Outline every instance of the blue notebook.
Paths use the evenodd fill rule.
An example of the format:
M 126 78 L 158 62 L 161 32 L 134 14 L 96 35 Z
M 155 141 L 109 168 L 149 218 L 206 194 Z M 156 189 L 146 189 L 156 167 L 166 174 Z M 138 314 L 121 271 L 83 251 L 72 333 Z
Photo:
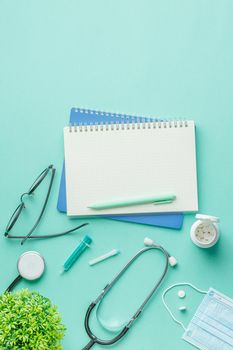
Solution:
M 150 118 L 138 117 L 120 114 L 98 112 L 90 110 L 85 110 L 77 108 L 72 108 L 70 116 L 70 124 L 75 125 L 83 125 L 98 124 L 98 125 L 103 123 L 116 124 L 137 122 L 137 121 L 141 122 L 155 120 Z M 162 214 L 134 215 L 114 216 L 106 217 L 114 220 L 137 223 L 169 228 L 178 229 L 182 228 L 183 220 L 183 213 L 164 213 Z M 65 168 L 63 164 L 63 167 L 61 179 L 58 199 L 57 208 L 60 212 L 66 212 L 66 189 L 65 172 Z

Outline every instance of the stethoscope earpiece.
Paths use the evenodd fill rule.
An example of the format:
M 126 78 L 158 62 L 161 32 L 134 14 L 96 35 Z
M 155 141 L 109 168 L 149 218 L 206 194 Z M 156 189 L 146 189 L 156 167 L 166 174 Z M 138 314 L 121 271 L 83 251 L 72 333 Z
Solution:
M 171 267 L 175 267 L 177 265 L 177 261 L 175 257 L 171 256 L 170 256 L 168 260 L 169 260 L 169 264 Z
M 151 239 L 147 237 L 145 237 L 144 242 L 145 247 L 146 246 L 150 246 L 155 245 L 155 242 Z

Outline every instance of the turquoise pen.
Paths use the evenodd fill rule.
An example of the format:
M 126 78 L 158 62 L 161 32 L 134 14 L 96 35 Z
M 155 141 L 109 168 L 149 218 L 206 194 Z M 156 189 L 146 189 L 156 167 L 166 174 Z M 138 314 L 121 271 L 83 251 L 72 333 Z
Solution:
M 98 203 L 91 204 L 88 208 L 93 209 L 99 210 L 106 209 L 121 207 L 136 205 L 145 204 L 155 204 L 155 205 L 172 203 L 176 198 L 177 197 L 173 194 L 169 194 L 165 195 L 155 196 L 136 198 L 131 198 L 123 200 L 113 201 Z
M 87 235 L 86 235 L 81 242 L 77 247 L 67 259 L 64 264 L 63 267 L 63 271 L 61 272 L 67 272 L 77 260 L 80 256 L 89 246 L 92 242 L 92 238 Z

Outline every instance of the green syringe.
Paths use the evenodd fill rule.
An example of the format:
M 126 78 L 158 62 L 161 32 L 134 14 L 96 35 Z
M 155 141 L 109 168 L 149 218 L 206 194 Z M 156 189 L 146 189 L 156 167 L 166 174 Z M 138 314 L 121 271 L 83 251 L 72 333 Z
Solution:
M 63 265 L 63 271 L 61 272 L 67 272 L 77 260 L 80 256 L 89 246 L 92 242 L 92 238 L 90 236 L 86 235 L 82 240 L 80 243 L 72 253 L 67 259 Z

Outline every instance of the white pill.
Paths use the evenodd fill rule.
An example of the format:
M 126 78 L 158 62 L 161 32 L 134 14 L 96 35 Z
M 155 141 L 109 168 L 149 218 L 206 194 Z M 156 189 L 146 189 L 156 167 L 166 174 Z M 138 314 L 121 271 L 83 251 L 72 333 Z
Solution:
M 179 311 L 183 312 L 186 311 L 187 307 L 186 309 L 186 306 L 181 306 L 180 308 L 179 306 Z
M 178 290 L 178 297 L 180 298 L 184 298 L 186 294 L 184 290 L 180 290 L 179 292 Z

